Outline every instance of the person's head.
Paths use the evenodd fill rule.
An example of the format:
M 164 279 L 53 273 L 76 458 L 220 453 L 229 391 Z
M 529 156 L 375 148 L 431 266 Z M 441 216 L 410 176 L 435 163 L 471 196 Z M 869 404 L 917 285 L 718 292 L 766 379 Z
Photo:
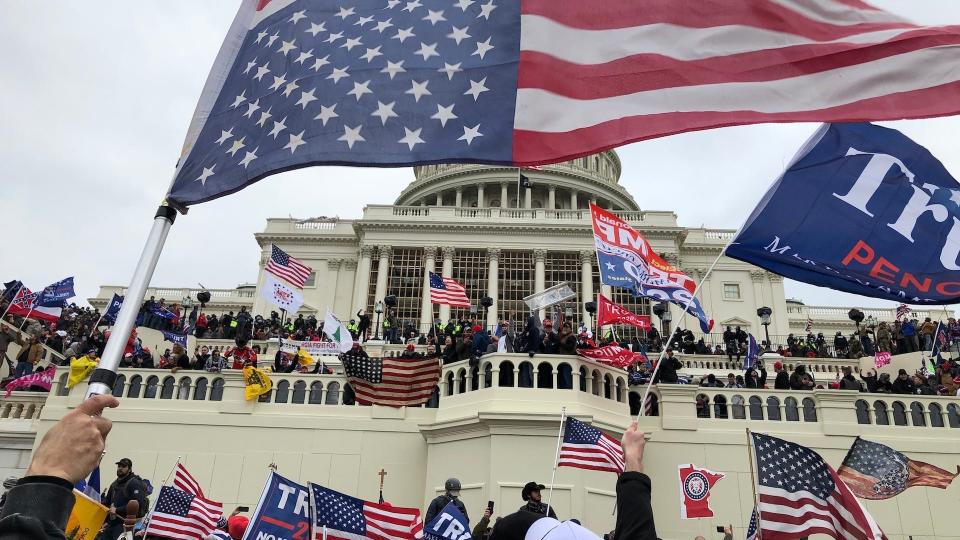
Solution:
M 667 348 L 666 353 L 667 357 L 672 357 L 673 355 L 673 349 L 671 348 Z
M 132 473 L 132 461 L 128 458 L 123 458 L 116 463 L 117 467 L 117 474 L 118 478 L 124 478 L 128 475 Z
M 209 350 L 207 346 L 202 346 L 200 349 L 201 354 L 205 355 L 209 353 Z
M 446 481 L 444 486 L 446 495 L 452 498 L 457 498 L 460 496 L 461 486 L 461 482 L 456 478 L 451 477 Z
M 852 374 L 852 368 L 848 366 L 844 366 L 843 368 L 842 366 L 842 372 L 845 377 L 847 376 L 851 376 Z
M 902 380 L 906 380 L 908 379 L 908 375 L 905 369 L 899 369 L 898 374 L 898 379 Z
M 216 348 L 211 352 L 211 356 L 214 358 L 218 358 L 220 355 L 220 350 L 217 348 Z
M 428 344 L 426 348 L 426 351 L 427 355 L 431 355 L 435 354 L 436 350 L 435 346 L 432 344 Z
M 541 490 L 545 488 L 544 485 L 533 482 L 528 482 L 523 488 L 521 494 L 522 499 L 525 501 L 542 502 Z
M 727 379 L 728 383 L 732 383 L 731 384 L 735 382 L 736 378 L 735 374 L 731 373 L 729 373 L 727 377 Z

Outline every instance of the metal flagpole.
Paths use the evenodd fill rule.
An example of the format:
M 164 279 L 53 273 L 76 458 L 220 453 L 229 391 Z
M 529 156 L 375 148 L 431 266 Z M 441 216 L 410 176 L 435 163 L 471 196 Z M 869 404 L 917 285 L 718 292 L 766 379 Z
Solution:
M 23 282 L 21 282 L 19 287 L 17 288 L 17 292 L 12 296 L 9 302 L 2 315 L 0 315 L 0 319 L 4 319 L 13 303 L 13 301 L 20 292 L 24 286 Z
M 31 302 L 31 306 L 26 316 L 25 315 L 21 324 L 18 329 L 18 330 L 22 331 L 27 321 L 32 313 L 34 305 Z
M 158 209 L 155 215 L 153 224 L 130 283 L 126 290 L 125 301 L 115 319 L 112 332 L 107 342 L 98 367 L 91 376 L 87 391 L 86 397 L 111 393 L 123 351 L 136 321 L 140 304 L 146 292 L 170 229 L 176 218 L 176 209 L 163 204 Z
M 522 178 L 521 180 L 522 174 L 521 169 L 519 166 L 517 169 L 518 176 L 517 191 L 517 209 L 521 209 L 521 188 Z
M 102 320 L 103 319 L 103 315 L 101 314 L 95 324 L 94 324 L 88 337 L 92 337 L 92 336 L 96 330 L 99 324 Z
M 558 465 L 559 454 L 564 432 L 565 414 L 565 407 L 563 407 L 561 416 L 560 429 L 558 435 L 558 440 L 552 472 L 549 490 L 547 506 L 546 511 L 546 515 L 549 516 L 550 507 L 551 507 L 554 488 L 555 477 Z
M 668 338 L 662 349 L 657 362 L 651 375 L 650 381 L 647 384 L 642 397 L 640 410 L 637 416 L 637 422 L 644 414 L 647 400 L 654 381 L 667 350 L 672 342 L 673 333 Z M 680 317 L 686 316 L 692 303 L 701 287 L 731 244 L 729 242 L 720 252 L 696 286 L 693 292 L 687 300 L 684 306 L 684 310 Z

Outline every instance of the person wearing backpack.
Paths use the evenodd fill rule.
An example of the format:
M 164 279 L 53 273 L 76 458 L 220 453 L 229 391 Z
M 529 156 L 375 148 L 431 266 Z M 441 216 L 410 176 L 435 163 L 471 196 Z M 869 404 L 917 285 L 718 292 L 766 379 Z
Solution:
M 125 532 L 125 526 L 132 529 L 136 519 L 145 515 L 148 509 L 147 500 L 147 489 L 142 479 L 132 471 L 132 461 L 128 458 L 123 458 L 117 462 L 117 478 L 108 488 L 106 498 L 101 502 L 110 509 L 103 537 L 110 540 L 116 539 Z

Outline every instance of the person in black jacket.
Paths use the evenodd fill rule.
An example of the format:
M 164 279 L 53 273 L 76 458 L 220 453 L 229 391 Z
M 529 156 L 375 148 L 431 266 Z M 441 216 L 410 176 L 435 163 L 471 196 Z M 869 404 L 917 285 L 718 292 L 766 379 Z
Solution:
M 424 523 L 430 523 L 434 518 L 438 514 L 451 502 L 457 507 L 469 523 L 469 517 L 465 505 L 460 499 L 461 482 L 456 478 L 449 478 L 445 483 L 445 492 L 434 499 L 430 504 L 425 514 Z
M 682 364 L 673 354 L 673 350 L 668 348 L 660 366 L 656 373 L 655 384 L 659 384 L 663 383 L 670 384 L 674 384 L 679 383 L 678 370 L 682 368 Z
M 73 486 L 77 482 L 86 478 L 99 463 L 105 444 L 105 439 L 112 426 L 111 421 L 100 415 L 105 407 L 118 407 L 119 401 L 110 394 L 93 397 L 79 404 L 74 410 L 67 414 L 46 433 L 36 450 L 26 474 L 8 493 L 8 497 L 0 515 L 0 539 L 45 539 L 49 538 L 66 539 L 64 529 L 74 504 Z
M 657 540 L 657 535 L 653 515 L 650 478 L 643 473 L 644 432 L 639 431 L 634 422 L 623 435 L 622 442 L 624 452 L 625 470 L 619 477 L 616 484 L 617 502 L 615 538 L 626 540 Z M 490 536 L 490 540 L 562 540 L 572 538 L 578 533 L 584 538 L 587 533 L 579 525 L 571 521 L 563 522 L 522 510 L 497 521 Z

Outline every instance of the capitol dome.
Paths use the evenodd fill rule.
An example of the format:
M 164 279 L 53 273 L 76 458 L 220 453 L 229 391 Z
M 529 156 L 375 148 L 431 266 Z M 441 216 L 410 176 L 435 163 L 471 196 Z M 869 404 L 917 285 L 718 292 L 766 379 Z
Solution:
M 591 201 L 609 209 L 635 211 L 640 210 L 633 198 L 620 184 L 621 163 L 615 151 L 611 150 L 570 161 L 544 166 L 540 170 L 524 169 L 522 173 L 530 179 L 531 187 L 527 192 L 520 192 L 521 205 L 517 205 L 518 193 L 518 169 L 514 167 L 470 164 L 444 164 L 415 167 L 415 180 L 405 188 L 395 202 L 396 206 L 438 206 L 567 209 L 586 209 Z

